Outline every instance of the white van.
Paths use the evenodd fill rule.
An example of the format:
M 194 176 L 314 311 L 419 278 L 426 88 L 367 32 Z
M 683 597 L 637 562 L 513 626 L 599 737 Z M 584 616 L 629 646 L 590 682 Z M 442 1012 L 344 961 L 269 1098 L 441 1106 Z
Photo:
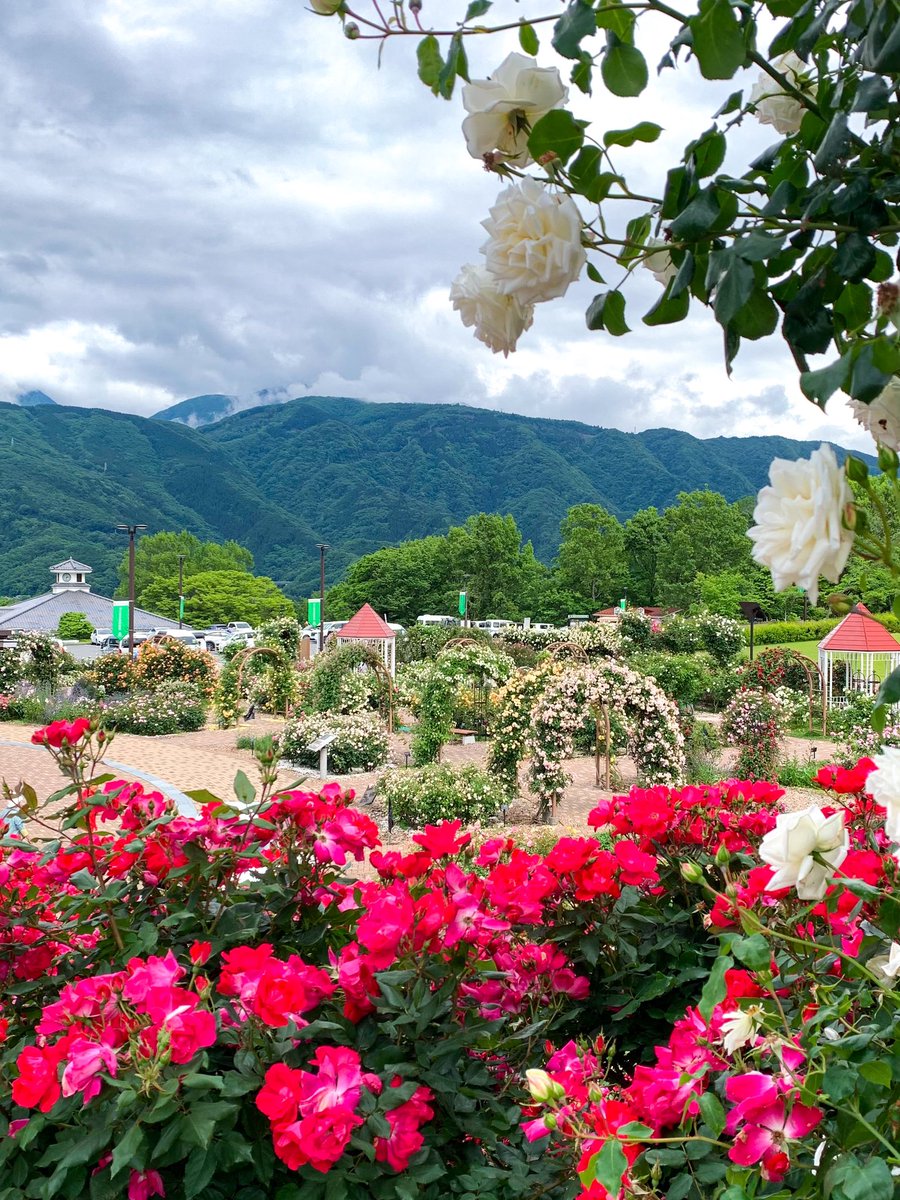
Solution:
M 422 625 L 452 626 L 458 623 L 456 618 L 446 615 L 437 615 L 425 614 L 417 617 L 416 623 Z
M 505 629 L 512 627 L 514 623 L 508 620 L 498 619 L 486 619 L 474 623 L 474 627 L 484 630 L 493 636 Z

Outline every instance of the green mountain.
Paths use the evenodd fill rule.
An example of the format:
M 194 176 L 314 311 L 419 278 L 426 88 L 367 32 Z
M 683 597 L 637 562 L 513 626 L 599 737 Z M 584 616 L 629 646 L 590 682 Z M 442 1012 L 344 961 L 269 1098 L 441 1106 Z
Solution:
M 42 391 L 38 390 L 34 390 L 19 394 L 15 397 L 15 403 L 22 407 L 51 406 L 57 406 L 57 402 Z
M 208 394 L 189 398 L 154 414 L 154 419 L 178 422 L 194 428 L 222 420 L 231 410 L 237 397 L 221 394 Z
M 570 421 L 555 421 L 452 405 L 368 403 L 345 398 L 313 397 L 246 410 L 198 431 L 176 421 L 60 406 L 25 408 L 0 403 L 0 470 L 7 483 L 0 496 L 0 594 L 32 594 L 47 588 L 49 565 L 70 554 L 94 567 L 96 588 L 110 592 L 124 544 L 114 525 L 138 520 L 154 531 L 185 528 L 204 539 L 233 538 L 252 549 L 258 571 L 272 576 L 297 597 L 318 586 L 318 542 L 327 542 L 329 582 L 359 555 L 399 541 L 442 532 L 477 511 L 512 513 L 540 557 L 549 562 L 557 550 L 560 521 L 573 503 L 598 502 L 623 519 L 647 505 L 667 506 L 682 492 L 707 486 L 733 500 L 755 493 L 765 482 L 772 457 L 806 457 L 815 444 L 776 437 L 698 439 L 670 428 L 631 434 Z

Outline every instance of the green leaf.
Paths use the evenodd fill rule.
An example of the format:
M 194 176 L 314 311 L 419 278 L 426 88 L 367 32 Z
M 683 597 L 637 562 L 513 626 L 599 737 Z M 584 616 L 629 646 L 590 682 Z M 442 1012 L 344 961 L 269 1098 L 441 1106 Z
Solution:
M 139 1170 L 143 1165 L 143 1158 L 141 1154 L 144 1142 L 144 1133 L 140 1124 L 135 1123 L 128 1130 L 123 1137 L 116 1141 L 112 1151 L 111 1170 L 111 1176 L 115 1176 L 128 1167 L 132 1166 Z
M 727 993 L 725 978 L 725 972 L 733 967 L 733 959 L 727 955 L 721 955 L 715 961 L 702 991 L 698 1010 L 708 1023 L 714 1007 L 723 1000 Z
M 672 222 L 670 229 L 673 239 L 678 240 L 691 241 L 707 233 L 720 215 L 720 206 L 716 188 L 711 185 L 699 193 L 679 214 Z
M 677 296 L 673 294 L 674 279 L 668 286 L 662 296 L 642 319 L 643 323 L 651 327 L 666 324 L 676 323 L 684 319 L 689 311 L 690 299 L 690 292 L 686 289 Z
M 233 1116 L 236 1107 L 227 1102 L 221 1101 L 196 1104 L 186 1112 L 179 1123 L 179 1132 L 186 1143 L 205 1149 L 209 1144 L 219 1123 Z
M 734 328 L 741 336 L 751 340 L 758 340 L 772 334 L 777 327 L 779 316 L 779 310 L 766 291 L 761 288 L 755 288 L 747 301 L 733 319 Z
M 771 950 L 768 942 L 763 934 L 754 934 L 748 937 L 736 937 L 731 944 L 731 951 L 736 958 L 753 971 L 764 971 L 770 969 L 771 957 Z
M 894 1200 L 894 1183 L 889 1165 L 881 1158 L 872 1158 L 863 1164 L 854 1155 L 842 1155 L 827 1173 L 825 1183 L 825 1194 L 829 1195 L 829 1200 Z
M 692 45 L 703 77 L 710 80 L 730 79 L 743 64 L 746 52 L 741 26 L 728 0 L 700 0 L 699 13 L 690 19 L 689 24 L 692 34 Z
M 601 75 L 606 86 L 612 94 L 621 97 L 634 97 L 640 95 L 648 84 L 648 70 L 646 60 L 637 48 L 625 44 L 611 31 L 608 35 L 608 45 L 601 64 Z
M 471 0 L 466 12 L 463 23 L 467 23 L 487 13 L 492 6 L 492 0 Z
M 590 1165 L 593 1170 L 594 1177 L 611 1196 L 617 1196 L 620 1190 L 622 1179 L 627 1168 L 627 1159 L 620 1143 L 616 1137 L 609 1137 L 598 1154 L 591 1160 Z
M 626 130 L 611 130 L 604 134 L 603 141 L 605 146 L 620 145 L 628 148 L 636 142 L 651 143 L 656 141 L 662 132 L 662 127 L 652 122 L 645 121 Z
M 852 111 L 857 112 L 871 112 L 886 108 L 890 100 L 890 94 L 886 80 L 879 76 L 868 76 L 861 81 L 854 100 Z
M 573 115 L 564 109 L 556 109 L 547 113 L 536 122 L 528 139 L 528 148 L 533 158 L 539 162 L 543 155 L 553 151 L 562 162 L 566 163 L 582 147 L 584 140 L 584 123 L 575 119 Z
M 830 168 L 849 152 L 850 144 L 850 137 L 847 115 L 839 110 L 834 116 L 820 145 L 814 161 L 815 167 L 820 173 L 827 174 Z
M 876 261 L 876 249 L 867 237 L 857 231 L 849 234 L 839 243 L 832 262 L 833 269 L 842 278 L 852 283 L 862 281 L 874 266 Z
M 433 35 L 429 35 L 417 44 L 418 77 L 437 96 L 439 89 L 438 83 L 444 65 L 438 40 Z
M 451 98 L 457 76 L 468 80 L 467 58 L 461 34 L 455 34 L 451 39 L 447 59 L 440 73 L 438 81 L 438 92 L 445 99 Z
M 723 163 L 726 154 L 727 144 L 725 135 L 714 129 L 695 142 L 690 149 L 695 172 L 698 178 L 703 178 L 713 175 Z
M 620 264 L 625 265 L 639 257 L 648 237 L 650 230 L 651 222 L 649 214 L 644 214 L 628 221 L 626 228 L 626 244 L 619 254 L 617 260 Z
M 599 330 L 604 329 L 614 336 L 621 336 L 631 331 L 625 321 L 625 300 L 623 294 L 615 289 L 597 295 L 592 302 L 586 313 L 586 321 L 588 330 Z
M 184 1169 L 184 1193 L 186 1200 L 191 1200 L 205 1189 L 215 1174 L 218 1163 L 218 1156 L 212 1147 L 205 1149 L 195 1149 L 188 1159 Z
M 536 56 L 539 50 L 539 39 L 532 25 L 526 22 L 522 22 L 519 27 L 519 42 L 522 49 L 527 55 Z
M 859 1068 L 859 1074 L 868 1081 L 883 1087 L 888 1087 L 892 1080 L 892 1071 L 889 1062 L 882 1060 L 871 1060 L 861 1064 Z
M 867 342 L 854 347 L 852 368 L 851 366 L 848 393 L 854 398 L 868 404 L 877 397 L 890 381 L 894 373 L 892 364 L 889 360 L 882 363 L 877 355 L 875 342 Z
M 844 355 L 839 359 L 818 370 L 803 372 L 800 376 L 800 387 L 805 397 L 824 408 L 827 401 L 835 392 L 845 387 L 849 378 L 850 362 L 850 355 Z
M 727 325 L 750 297 L 754 286 L 754 272 L 752 266 L 740 258 L 732 258 L 732 261 L 717 283 L 713 305 L 717 320 L 723 325 Z
M 702 1117 L 715 1136 L 719 1135 L 725 1127 L 726 1119 L 723 1107 L 714 1092 L 708 1091 L 700 1096 L 698 1102 Z
M 552 39 L 553 48 L 564 58 L 577 59 L 581 53 L 581 42 L 587 37 L 596 33 L 596 17 L 592 6 L 580 0 L 573 0 L 559 20 L 555 23 Z

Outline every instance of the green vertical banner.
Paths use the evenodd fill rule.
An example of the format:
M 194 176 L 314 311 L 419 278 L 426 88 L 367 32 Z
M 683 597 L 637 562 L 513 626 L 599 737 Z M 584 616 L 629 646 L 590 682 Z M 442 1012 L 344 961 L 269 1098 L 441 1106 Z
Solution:
M 183 595 L 179 597 L 179 620 L 183 621 L 184 617 L 185 609 L 185 598 Z
M 459 595 L 458 610 L 460 616 L 465 617 L 467 610 L 467 593 L 464 591 L 460 591 Z
M 621 598 L 619 604 L 619 608 L 624 611 L 626 608 L 626 598 Z
M 314 626 L 320 624 L 321 614 L 321 599 L 317 597 L 313 598 L 309 598 L 307 602 L 307 624 Z
M 128 635 L 128 625 L 129 605 L 127 601 L 114 601 L 112 609 L 112 635 L 120 641 L 124 640 Z

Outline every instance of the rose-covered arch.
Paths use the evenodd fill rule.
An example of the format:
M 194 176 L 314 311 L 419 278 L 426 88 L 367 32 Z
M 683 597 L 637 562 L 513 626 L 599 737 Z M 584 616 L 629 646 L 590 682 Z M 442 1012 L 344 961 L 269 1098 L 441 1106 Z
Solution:
M 413 760 L 417 766 L 439 760 L 442 747 L 451 736 L 454 708 L 458 691 L 467 681 L 473 681 L 481 688 L 493 688 L 505 682 L 513 672 L 514 666 L 512 659 L 503 651 L 473 640 L 459 639 L 442 650 L 433 661 L 429 677 L 422 694 L 418 723 L 412 741 Z
M 491 748 L 490 767 L 514 790 L 519 760 L 530 758 L 529 782 L 540 801 L 540 817 L 552 816 L 569 778 L 561 763 L 573 754 L 573 739 L 588 712 L 600 713 L 604 706 L 621 716 L 628 728 L 630 749 L 644 783 L 675 785 L 682 779 L 685 766 L 682 735 L 675 706 L 653 680 L 611 660 L 589 666 L 543 663 L 530 672 L 519 674 L 503 691 Z

